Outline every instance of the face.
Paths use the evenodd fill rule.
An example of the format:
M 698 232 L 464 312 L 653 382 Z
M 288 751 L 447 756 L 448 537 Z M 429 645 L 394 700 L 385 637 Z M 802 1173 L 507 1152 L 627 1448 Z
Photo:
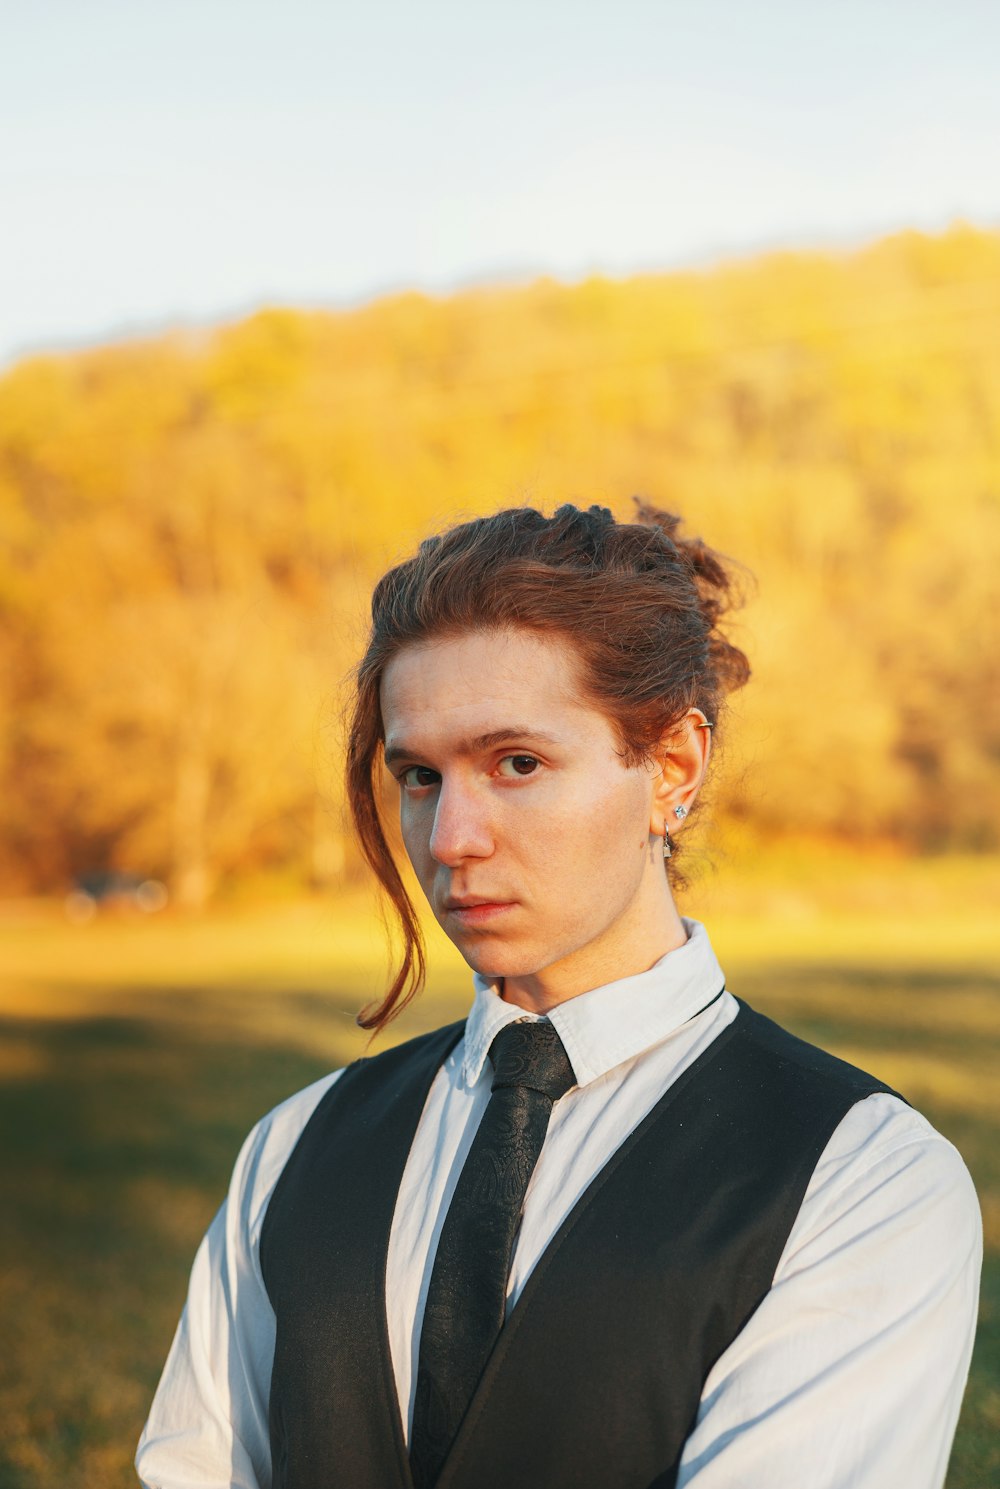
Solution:
M 580 697 L 576 655 L 569 643 L 524 631 L 481 633 L 407 646 L 391 661 L 384 674 L 381 695 L 387 765 L 400 784 L 402 835 L 414 869 L 438 922 L 476 971 L 506 980 L 505 997 L 516 983 L 554 1001 L 649 966 L 665 951 L 664 926 L 673 910 L 655 827 L 658 770 L 650 764 L 627 768 L 619 758 L 616 733 L 606 716 Z

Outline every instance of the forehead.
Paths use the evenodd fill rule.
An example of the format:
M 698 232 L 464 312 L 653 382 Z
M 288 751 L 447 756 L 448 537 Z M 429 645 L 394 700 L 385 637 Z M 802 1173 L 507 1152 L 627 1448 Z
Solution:
M 604 737 L 611 731 L 609 721 L 582 696 L 579 659 L 571 644 L 559 637 L 545 637 L 529 631 L 472 632 L 470 634 L 407 645 L 387 664 L 381 685 L 381 706 L 387 753 L 405 747 L 417 749 L 456 747 L 462 742 L 508 731 L 512 734 L 545 733 L 559 738 Z

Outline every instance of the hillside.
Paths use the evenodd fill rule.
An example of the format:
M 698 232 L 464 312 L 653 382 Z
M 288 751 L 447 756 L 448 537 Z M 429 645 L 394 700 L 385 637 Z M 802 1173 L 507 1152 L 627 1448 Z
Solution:
M 624 516 L 636 491 L 683 514 L 688 526 L 744 563 L 757 580 L 738 626 L 756 675 L 732 711 L 716 810 L 751 833 L 897 843 L 908 850 L 991 849 L 1000 845 L 1000 654 L 995 595 L 1000 555 L 1000 235 L 959 226 L 937 239 L 906 233 L 852 254 L 779 254 L 703 272 L 471 291 L 441 301 L 412 293 L 341 314 L 272 309 L 219 329 L 24 361 L 0 379 L 0 785 L 4 800 L 0 893 L 60 890 L 75 871 L 115 865 L 163 875 L 192 904 L 235 873 L 272 866 L 321 882 L 352 869 L 340 819 L 336 725 L 340 681 L 358 652 L 370 580 L 432 526 L 508 503 L 606 502 Z

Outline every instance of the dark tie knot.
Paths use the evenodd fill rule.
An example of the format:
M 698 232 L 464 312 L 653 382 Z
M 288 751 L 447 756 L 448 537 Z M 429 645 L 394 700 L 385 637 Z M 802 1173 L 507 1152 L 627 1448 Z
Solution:
M 493 1040 L 488 1054 L 494 1069 L 493 1091 L 505 1087 L 521 1087 L 539 1091 L 555 1102 L 576 1084 L 573 1069 L 557 1031 L 548 1020 L 512 1022 L 504 1027 Z

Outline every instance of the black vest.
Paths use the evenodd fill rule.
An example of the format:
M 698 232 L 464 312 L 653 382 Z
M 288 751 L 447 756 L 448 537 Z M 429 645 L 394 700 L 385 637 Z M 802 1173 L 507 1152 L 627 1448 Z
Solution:
M 794 1037 L 741 1003 L 738 1016 L 666 1092 L 593 1180 L 541 1256 L 498 1340 L 440 1479 L 440 1489 L 671 1489 L 708 1372 L 764 1299 L 816 1163 L 838 1123 L 855 1102 L 886 1088 L 863 1072 Z M 385 1272 L 390 1226 L 404 1166 L 434 1075 L 464 1030 L 458 1023 L 351 1066 L 321 1100 L 280 1176 L 265 1216 L 261 1241 L 261 1269 L 278 1324 L 269 1413 L 274 1489 L 412 1489 L 390 1355 L 385 1307 Z

